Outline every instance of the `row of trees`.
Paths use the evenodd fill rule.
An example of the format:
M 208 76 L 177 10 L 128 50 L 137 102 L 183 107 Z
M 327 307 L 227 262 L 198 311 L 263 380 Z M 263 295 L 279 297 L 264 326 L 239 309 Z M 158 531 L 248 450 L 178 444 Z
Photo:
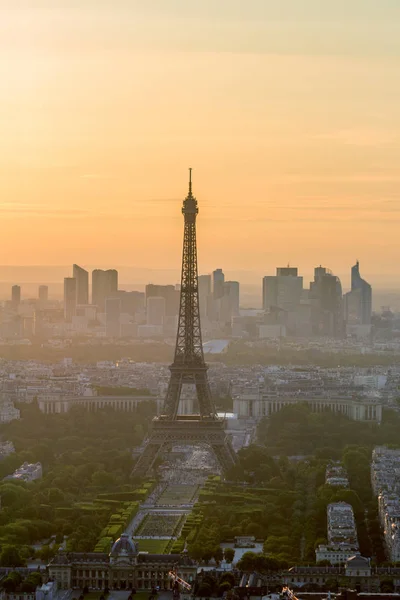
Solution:
M 218 556 L 218 544 L 223 541 L 232 541 L 236 535 L 253 535 L 264 540 L 263 555 L 288 563 L 307 564 L 315 561 L 315 546 L 326 541 L 327 529 L 327 507 L 329 503 L 343 501 L 352 505 L 356 521 L 360 550 L 363 555 L 370 556 L 379 564 L 385 563 L 385 556 L 377 511 L 377 503 L 372 494 L 370 479 L 371 450 L 375 443 L 392 442 L 400 422 L 398 415 L 387 415 L 381 429 L 373 424 L 359 423 L 329 412 L 314 415 L 307 405 L 293 405 L 272 416 L 269 423 L 260 425 L 259 436 L 265 445 L 246 448 L 239 452 L 237 465 L 228 473 L 230 483 L 218 484 L 213 491 L 199 497 L 209 503 L 200 505 L 204 516 L 199 534 L 189 547 L 193 555 L 204 560 Z M 348 473 L 350 490 L 325 485 L 326 464 L 337 459 L 341 460 Z M 273 458 L 270 454 L 277 452 L 277 445 L 282 453 L 298 455 L 294 460 L 284 456 Z
M 150 401 L 139 405 L 137 413 L 125 413 L 107 409 L 90 413 L 78 407 L 65 414 L 55 415 L 43 415 L 35 404 L 21 406 L 21 419 L 1 426 L 0 433 L 4 439 L 11 439 L 17 452 L 0 463 L 0 477 L 4 477 L 25 461 L 42 463 L 44 474 L 42 479 L 29 483 L 18 481 L 1 481 L 0 486 L 2 509 L 0 516 L 0 544 L 15 547 L 21 556 L 19 562 L 23 563 L 34 542 L 58 536 L 53 549 L 46 545 L 41 552 L 50 556 L 67 535 L 69 549 L 79 551 L 92 551 L 100 534 L 114 507 L 109 504 L 93 502 L 100 492 L 131 491 L 132 447 L 140 444 L 155 410 L 154 404 Z
M 321 413 L 313 413 L 307 403 L 300 403 L 283 407 L 280 411 L 261 421 L 258 430 L 258 437 L 259 443 L 266 447 L 271 455 L 284 455 L 288 456 L 309 455 L 323 459 L 340 459 L 345 446 L 354 446 L 367 448 L 371 450 L 375 445 L 386 444 L 399 445 L 398 433 L 400 426 L 400 417 L 398 413 L 388 410 L 383 412 L 383 422 L 379 425 L 374 423 L 354 421 L 344 415 L 335 413 L 329 410 Z

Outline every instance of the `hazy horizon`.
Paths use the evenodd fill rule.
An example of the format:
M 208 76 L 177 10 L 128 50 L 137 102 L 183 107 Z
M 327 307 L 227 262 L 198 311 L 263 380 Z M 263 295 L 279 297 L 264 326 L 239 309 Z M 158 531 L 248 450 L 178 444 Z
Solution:
M 37 298 L 38 286 L 42 284 L 49 286 L 49 296 L 59 300 L 63 299 L 63 277 L 72 276 L 72 264 L 70 265 L 42 265 L 8 266 L 0 265 L 0 300 L 6 300 L 10 298 L 12 284 L 17 284 L 21 286 L 21 299 Z M 148 269 L 150 268 L 118 265 L 79 265 L 90 271 L 96 268 L 114 268 L 118 270 L 119 276 L 119 288 L 129 291 L 133 290 L 144 291 L 146 283 L 164 284 L 176 284 L 180 282 L 180 265 L 175 269 Z M 261 273 L 253 271 L 228 271 L 223 269 L 227 280 L 239 280 L 241 284 L 241 306 L 247 307 L 261 308 L 261 276 L 275 274 L 275 269 Z M 390 306 L 394 309 L 400 310 L 400 288 L 382 281 L 381 285 L 377 284 L 378 278 L 370 281 L 373 287 L 373 304 L 374 310 L 379 310 L 381 306 Z M 299 269 L 299 275 L 303 275 L 303 286 L 308 289 L 309 282 L 313 279 L 312 271 L 306 274 Z M 341 280 L 344 293 L 350 289 L 350 273 L 346 273 Z M 200 275 L 212 271 L 200 270 Z M 219 264 L 213 268 L 224 267 Z M 362 264 L 361 271 L 363 276 Z M 91 285 L 91 277 L 89 279 Z

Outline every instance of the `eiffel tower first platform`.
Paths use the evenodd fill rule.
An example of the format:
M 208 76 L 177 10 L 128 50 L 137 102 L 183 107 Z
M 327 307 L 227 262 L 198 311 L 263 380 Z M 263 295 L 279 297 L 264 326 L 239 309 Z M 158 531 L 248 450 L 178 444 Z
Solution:
M 179 319 L 174 360 L 170 368 L 171 374 L 163 409 L 163 414 L 153 419 L 151 430 L 143 451 L 135 464 L 133 475 L 144 475 L 151 469 L 156 458 L 162 450 L 175 445 L 188 445 L 207 444 L 211 449 L 224 472 L 236 463 L 236 456 L 229 439 L 225 433 L 223 420 L 218 418 L 210 390 L 207 374 L 207 367 L 204 360 L 199 312 L 197 254 L 196 233 L 196 219 L 198 212 L 197 200 L 192 193 L 191 169 L 189 169 L 189 192 L 183 203 L 182 212 L 184 216 L 184 233 L 180 299 Z M 198 398 L 199 414 L 191 415 L 177 415 L 182 388 L 186 384 L 194 384 Z

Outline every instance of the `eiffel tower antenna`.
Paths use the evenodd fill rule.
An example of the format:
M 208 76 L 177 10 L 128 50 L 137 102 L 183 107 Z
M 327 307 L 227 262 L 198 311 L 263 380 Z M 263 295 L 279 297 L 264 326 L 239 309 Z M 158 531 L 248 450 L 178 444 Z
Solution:
M 189 190 L 182 207 L 184 218 L 184 228 L 179 315 L 174 360 L 169 368 L 171 374 L 162 414 L 153 420 L 150 434 L 144 449 L 135 466 L 133 474 L 144 475 L 151 469 L 156 458 L 163 448 L 176 444 L 194 445 L 202 442 L 210 445 L 224 472 L 236 463 L 236 456 L 229 439 L 225 434 L 223 420 L 218 418 L 209 385 L 203 351 L 199 309 L 196 222 L 198 211 L 197 201 L 192 192 L 192 169 L 189 168 Z M 199 409 L 199 415 L 178 415 L 178 411 L 182 388 L 186 384 L 195 385 Z

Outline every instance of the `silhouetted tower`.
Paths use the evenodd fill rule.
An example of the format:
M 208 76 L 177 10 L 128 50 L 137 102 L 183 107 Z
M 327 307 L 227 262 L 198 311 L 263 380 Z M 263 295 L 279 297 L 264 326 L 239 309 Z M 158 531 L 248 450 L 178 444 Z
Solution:
M 152 466 L 157 456 L 163 447 L 168 445 L 206 443 L 211 447 L 223 470 L 227 469 L 235 464 L 236 456 L 229 439 L 225 434 L 223 420 L 218 418 L 211 394 L 207 376 L 207 368 L 204 359 L 201 334 L 199 308 L 196 230 L 196 219 L 198 212 L 197 201 L 192 193 L 191 169 L 189 169 L 190 174 L 188 195 L 183 203 L 184 233 L 179 318 L 174 361 L 170 368 L 171 375 L 164 405 L 163 414 L 153 420 L 152 429 L 147 443 L 134 468 L 134 474 L 145 474 Z M 194 384 L 197 392 L 199 415 L 177 415 L 182 388 L 186 384 Z

